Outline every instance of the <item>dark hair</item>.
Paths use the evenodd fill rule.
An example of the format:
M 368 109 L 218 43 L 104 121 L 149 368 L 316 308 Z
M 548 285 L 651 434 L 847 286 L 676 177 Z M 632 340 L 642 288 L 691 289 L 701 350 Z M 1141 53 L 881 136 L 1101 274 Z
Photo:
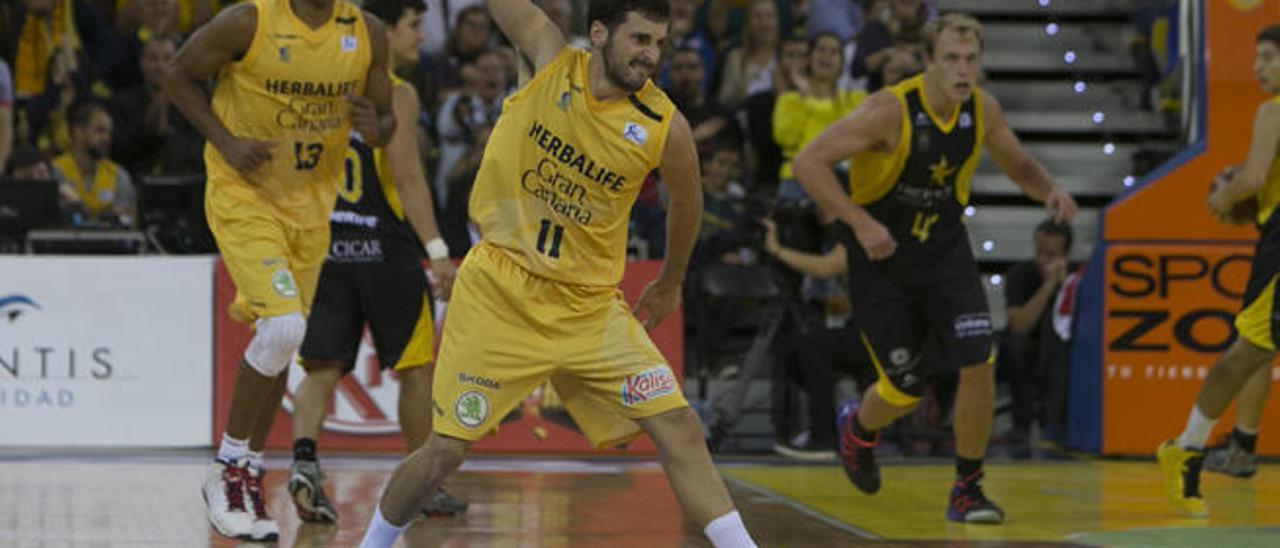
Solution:
M 418 13 L 427 11 L 425 0 L 364 0 L 363 9 L 377 17 L 388 26 L 395 26 L 407 10 Z
M 588 28 L 596 21 L 600 21 L 611 32 L 626 19 L 627 12 L 636 12 L 645 17 L 662 21 L 668 21 L 670 10 L 669 0 L 591 0 L 587 12 L 587 20 Z
M 811 54 L 814 50 L 817 43 L 821 39 L 829 37 L 835 40 L 839 46 L 840 52 L 843 59 L 846 44 L 839 35 L 832 31 L 824 31 L 826 30 L 815 33 L 808 39 L 808 49 Z
M 698 49 L 688 45 L 681 45 L 671 49 L 666 56 L 668 60 L 672 59 L 678 54 L 691 54 L 697 57 L 700 65 L 704 65 L 701 53 Z
M 488 18 L 488 12 L 484 3 L 471 5 L 461 9 L 454 18 L 454 22 L 458 22 L 474 13 L 484 13 Z
M 88 126 L 95 112 L 100 111 L 106 114 L 110 115 L 104 104 L 95 99 L 87 99 L 74 104 L 71 109 L 71 115 L 69 119 L 69 126 L 73 128 L 79 128 Z
M 1262 29 L 1256 36 L 1256 43 L 1269 42 L 1278 48 L 1280 48 L 1280 25 L 1272 25 Z
M 845 43 L 838 34 L 833 31 L 826 30 L 815 33 L 809 37 L 808 44 L 811 51 L 819 40 L 825 37 L 833 38 L 837 43 L 841 45 L 842 51 Z
M 791 32 L 787 32 L 782 34 L 779 39 L 780 44 L 783 43 L 798 42 L 802 42 L 807 44 L 809 39 L 803 26 L 794 27 Z
M 1057 223 L 1050 219 L 1046 219 L 1039 224 L 1036 229 L 1036 233 L 1041 233 L 1046 235 L 1063 237 L 1065 242 L 1064 251 L 1069 252 L 1072 246 L 1073 238 L 1073 232 L 1070 225 Z

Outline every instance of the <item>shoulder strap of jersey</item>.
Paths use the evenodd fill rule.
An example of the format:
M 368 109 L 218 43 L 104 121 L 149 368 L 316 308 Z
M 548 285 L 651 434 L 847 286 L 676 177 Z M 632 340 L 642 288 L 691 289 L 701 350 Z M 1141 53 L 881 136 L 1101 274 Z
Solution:
M 676 106 L 665 93 L 655 85 L 653 81 L 649 79 L 640 90 L 627 96 L 631 105 L 643 116 L 657 125 L 658 130 L 649 150 L 649 158 L 651 169 L 659 166 L 665 150 L 667 140 L 672 122 L 676 115 Z
M 518 101 L 526 95 L 526 91 L 541 85 L 549 78 L 563 70 L 567 64 L 574 62 L 579 54 L 586 54 L 571 45 L 566 45 L 550 62 L 535 73 L 529 81 L 507 97 L 506 102 Z
M 255 62 L 263 47 L 265 34 L 278 14 L 271 0 L 251 0 L 256 11 L 255 30 L 249 46 L 241 57 L 233 62 L 232 65 L 248 66 Z

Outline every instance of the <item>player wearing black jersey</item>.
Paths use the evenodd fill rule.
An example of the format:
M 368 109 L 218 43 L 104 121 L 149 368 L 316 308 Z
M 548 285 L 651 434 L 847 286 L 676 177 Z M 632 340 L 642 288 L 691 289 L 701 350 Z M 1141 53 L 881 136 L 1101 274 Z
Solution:
M 1077 211 L 1075 201 L 1057 185 L 1041 164 L 1026 153 L 1007 124 L 997 100 L 977 87 L 982 49 L 982 28 L 972 17 L 950 13 L 931 24 L 926 35 L 926 73 L 878 92 L 808 145 L 794 160 L 794 173 L 817 203 L 840 221 L 849 263 L 851 300 L 860 323 L 861 335 L 880 377 L 858 404 L 842 404 L 839 415 L 840 451 L 847 476 L 866 494 L 878 491 L 881 477 L 873 454 L 880 430 L 915 407 L 930 376 L 960 370 L 954 423 L 958 476 L 950 495 L 947 519 L 971 523 L 1001 523 L 1005 514 L 981 490 L 982 467 L 994 412 L 993 344 L 991 319 L 962 216 L 970 193 L 969 184 L 984 144 L 1001 169 L 1031 198 L 1043 202 L 1056 222 L 1069 222 Z M 852 157 L 846 196 L 830 167 Z M 939 359 L 929 364 L 920 360 L 920 349 L 927 337 L 937 346 Z

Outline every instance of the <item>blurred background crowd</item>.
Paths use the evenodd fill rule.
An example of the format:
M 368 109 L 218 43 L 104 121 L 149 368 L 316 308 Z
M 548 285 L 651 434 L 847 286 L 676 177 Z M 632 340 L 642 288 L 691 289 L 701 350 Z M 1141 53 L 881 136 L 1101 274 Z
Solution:
M 940 0 L 671 0 L 670 48 L 654 81 L 667 92 L 692 125 L 700 156 L 705 197 L 704 221 L 686 292 L 686 376 L 712 426 L 712 442 L 724 450 L 770 448 L 801 459 L 833 456 L 834 400 L 864 386 L 872 372 L 852 330 L 839 256 L 824 224 L 790 171 L 790 161 L 804 145 L 874 92 L 924 70 L 923 28 L 940 11 L 966 9 L 964 2 Z M 1003 439 L 1021 447 L 1036 432 L 1051 440 L 1063 417 L 1066 334 L 1054 330 L 1054 301 L 1096 236 L 1096 210 L 1183 144 L 1175 2 L 1156 0 L 1088 1 L 1062 19 L 1046 20 L 1031 0 L 987 3 L 1016 6 L 978 14 L 986 24 L 987 88 L 1003 100 L 1011 124 L 1085 209 L 1075 228 L 1042 224 L 1042 212 L 985 163 L 974 182 L 973 234 L 998 323 L 1004 330 L 1002 362 Z M 160 92 L 167 64 L 186 37 L 231 2 L 224 0 L 4 0 L 0 7 L 0 201 L 56 196 L 43 218 L 0 220 L 0 252 L 212 253 L 216 251 L 203 223 L 203 139 Z M 443 233 L 454 256 L 463 257 L 476 236 L 467 219 L 467 198 L 492 126 L 517 82 L 518 55 L 494 28 L 482 0 L 429 0 L 420 59 L 399 75 L 417 88 L 423 105 L 416 131 Z M 655 173 L 645 181 L 633 213 L 628 253 L 634 259 L 661 258 L 665 244 L 665 192 Z M 893 431 L 903 452 L 942 450 L 951 391 L 943 378 L 915 419 Z M 586 0 L 534 0 L 576 45 L 586 49 Z M 101 233 L 101 238 L 68 237 L 65 231 Z M 1060 48 L 1027 47 L 1049 39 Z

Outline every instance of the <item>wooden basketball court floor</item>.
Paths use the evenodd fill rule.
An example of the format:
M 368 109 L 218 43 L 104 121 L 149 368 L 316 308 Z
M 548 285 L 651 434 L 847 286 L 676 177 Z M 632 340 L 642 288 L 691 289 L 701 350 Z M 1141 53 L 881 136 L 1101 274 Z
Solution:
M 872 498 L 855 492 L 837 465 L 792 465 L 778 461 L 754 460 L 725 462 L 721 467 L 747 524 L 762 547 L 834 547 L 888 544 L 903 546 L 1061 546 L 1065 545 L 1140 546 L 1280 546 L 1280 465 L 1268 464 L 1249 482 L 1208 474 L 1204 486 L 1214 515 L 1205 521 L 1174 517 L 1164 501 L 1154 462 L 1074 461 L 1007 461 L 988 464 L 988 493 L 1005 507 L 1009 519 L 1003 526 L 967 526 L 945 522 L 943 515 L 952 470 L 946 463 L 886 465 L 882 492 Z M 471 510 L 464 517 L 424 519 L 414 523 L 404 538 L 404 546 L 486 547 L 710 547 L 694 527 L 683 525 L 675 498 L 655 462 L 608 459 L 475 458 L 448 482 L 451 489 L 471 501 Z M 253 546 L 220 538 L 208 528 L 198 487 L 207 468 L 207 453 L 69 453 L 0 451 L 0 547 Z M 268 481 L 271 510 L 281 523 L 280 546 L 352 546 L 357 544 L 385 479 L 396 462 L 393 458 L 331 457 L 324 460 L 330 496 L 339 504 L 340 524 L 327 527 L 298 523 L 285 489 L 288 461 L 271 460 Z

